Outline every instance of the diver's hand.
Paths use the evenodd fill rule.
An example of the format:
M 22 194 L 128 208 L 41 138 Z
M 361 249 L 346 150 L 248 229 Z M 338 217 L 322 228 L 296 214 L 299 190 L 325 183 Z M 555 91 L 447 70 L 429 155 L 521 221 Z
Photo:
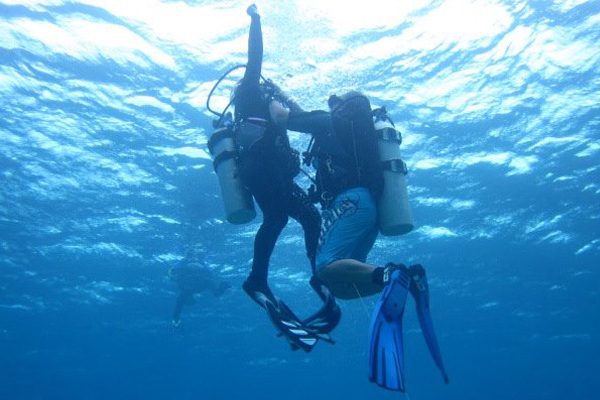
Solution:
M 251 4 L 247 9 L 246 11 L 249 16 L 259 16 L 258 10 L 255 4 Z
M 269 104 L 269 110 L 271 118 L 275 124 L 281 127 L 286 127 L 289 114 L 289 110 L 284 107 L 280 102 L 276 100 L 272 100 Z

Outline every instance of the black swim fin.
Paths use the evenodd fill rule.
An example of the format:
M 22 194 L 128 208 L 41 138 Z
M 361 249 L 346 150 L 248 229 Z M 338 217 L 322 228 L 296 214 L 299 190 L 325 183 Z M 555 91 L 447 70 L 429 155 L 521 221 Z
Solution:
M 316 344 L 319 337 L 303 324 L 286 304 L 282 300 L 278 300 L 277 304 L 267 301 L 265 304 L 267 314 L 279 333 L 285 337 L 290 343 L 293 350 L 297 347 L 302 349 L 306 352 L 310 352 Z
M 411 282 L 409 290 L 416 303 L 416 310 L 421 329 L 427 345 L 434 361 L 441 372 L 445 383 L 449 383 L 449 378 L 444 366 L 440 349 L 436 336 L 430 312 L 429 293 L 425 270 L 422 265 L 418 264 L 410 266 L 408 272 L 410 276 Z
M 284 302 L 276 298 L 268 287 L 260 287 L 247 279 L 242 286 L 244 291 L 248 294 L 249 297 L 266 311 L 267 315 L 277 330 L 280 335 L 285 337 L 290 343 L 293 350 L 300 348 L 307 352 L 311 351 L 317 342 L 318 336 L 305 326 Z
M 334 297 L 326 286 L 321 283 L 318 279 L 313 276 L 310 281 L 310 284 L 324 302 L 323 306 L 314 314 L 302 321 L 308 328 L 319 336 L 319 338 L 333 344 L 334 342 L 329 335 L 329 334 L 339 323 L 341 319 L 341 310 Z
M 410 279 L 404 266 L 400 266 L 391 273 L 391 277 L 385 287 L 375 307 L 370 327 L 369 366 L 369 380 L 387 389 L 405 392 L 404 377 L 404 359 L 402 329 L 402 321 L 405 305 L 410 283 Z

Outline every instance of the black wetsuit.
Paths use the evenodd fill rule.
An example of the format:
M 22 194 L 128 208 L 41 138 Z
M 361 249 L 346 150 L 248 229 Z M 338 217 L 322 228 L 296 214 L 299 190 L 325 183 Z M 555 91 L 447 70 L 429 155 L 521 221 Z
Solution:
M 317 190 L 322 206 L 327 208 L 335 197 L 345 190 L 356 187 L 367 187 L 375 197 L 379 198 L 383 185 L 383 177 L 379 164 L 379 156 L 377 148 L 377 142 L 373 133 L 366 135 L 352 134 L 353 130 L 370 132 L 373 128 L 368 126 L 360 127 L 358 122 L 354 128 L 348 120 L 338 119 L 334 120 L 330 112 L 317 110 L 308 112 L 293 112 L 289 114 L 287 127 L 292 130 L 311 134 L 315 140 L 314 145 L 311 150 L 311 155 L 316 159 L 317 175 L 316 173 Z M 367 122 L 372 125 L 370 113 Z
M 239 156 L 239 174 L 243 183 L 249 188 L 263 214 L 263 221 L 255 237 L 252 270 L 248 279 L 253 287 L 268 289 L 267 284 L 269 261 L 279 235 L 291 217 L 300 223 L 304 231 L 306 252 L 314 272 L 315 257 L 321 220 L 319 213 L 306 194 L 293 180 L 298 171 L 298 155 L 291 149 L 286 130 L 278 127 L 270 120 L 267 97 L 260 83 L 263 52 L 262 33 L 259 15 L 252 15 L 248 46 L 248 62 L 245 74 L 235 94 L 235 124 L 248 118 L 259 118 L 265 120 L 267 128 L 262 138 L 248 149 L 244 149 Z

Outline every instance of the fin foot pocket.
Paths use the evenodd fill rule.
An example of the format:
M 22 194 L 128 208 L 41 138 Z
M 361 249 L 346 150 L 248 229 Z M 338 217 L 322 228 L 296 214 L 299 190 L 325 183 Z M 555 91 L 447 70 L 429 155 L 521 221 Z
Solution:
M 276 304 L 278 300 L 271 291 L 267 284 L 260 284 L 249 278 L 244 281 L 242 285 L 243 289 L 250 298 L 261 307 L 266 309 L 266 301 Z

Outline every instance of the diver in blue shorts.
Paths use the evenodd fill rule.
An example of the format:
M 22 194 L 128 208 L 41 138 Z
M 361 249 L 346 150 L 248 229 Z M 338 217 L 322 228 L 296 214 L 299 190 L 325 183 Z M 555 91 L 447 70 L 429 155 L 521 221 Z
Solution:
M 320 110 L 307 112 L 289 111 L 276 101 L 270 102 L 271 117 L 281 125 L 293 131 L 309 133 L 315 138 L 308 156 L 316 167 L 316 189 L 312 194 L 321 203 L 323 222 L 317 250 L 316 267 L 318 278 L 325 282 L 335 297 L 348 299 L 371 295 L 382 291 L 385 279 L 385 268 L 366 264 L 366 259 L 376 240 L 378 233 L 377 208 L 376 203 L 383 189 L 383 174 L 379 160 L 379 156 L 369 100 L 359 92 L 352 91 L 341 96 L 331 96 L 329 103 L 330 112 Z
M 328 103 L 330 111 L 290 111 L 275 100 L 270 103 L 271 118 L 283 127 L 295 131 L 311 134 L 314 140 L 306 157 L 316 168 L 316 188 L 311 192 L 321 204 L 323 222 L 316 255 L 316 275 L 336 298 L 350 299 L 382 293 L 373 313 L 370 332 L 370 362 L 369 379 L 380 386 L 392 390 L 405 391 L 404 376 L 402 330 L 402 318 L 408 292 L 415 298 L 420 323 L 428 346 L 446 382 L 448 381 L 429 312 L 429 294 L 424 268 L 420 265 L 407 266 L 390 262 L 383 267 L 367 264 L 366 259 L 378 235 L 377 201 L 383 191 L 383 171 L 380 160 L 370 101 L 361 92 L 351 91 L 341 96 L 331 96 Z

